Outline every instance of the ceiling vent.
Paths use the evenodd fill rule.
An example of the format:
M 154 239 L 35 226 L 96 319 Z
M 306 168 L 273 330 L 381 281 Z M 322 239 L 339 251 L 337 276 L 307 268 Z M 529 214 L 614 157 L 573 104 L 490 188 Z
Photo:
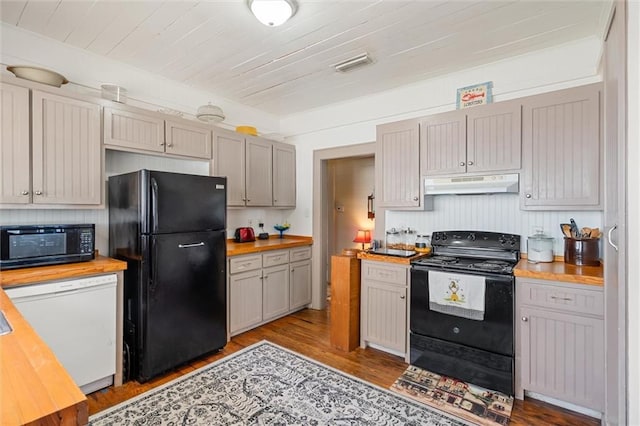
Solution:
M 340 63 L 334 65 L 335 70 L 338 72 L 347 72 L 359 67 L 369 64 L 373 62 L 371 58 L 369 57 L 368 53 L 364 53 L 357 56 L 344 61 Z

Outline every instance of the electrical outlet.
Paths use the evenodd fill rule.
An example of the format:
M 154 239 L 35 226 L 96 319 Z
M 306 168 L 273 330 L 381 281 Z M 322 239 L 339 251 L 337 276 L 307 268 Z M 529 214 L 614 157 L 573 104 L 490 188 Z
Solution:
M 264 223 L 260 222 L 259 221 L 258 226 L 259 228 L 263 228 L 264 227 Z

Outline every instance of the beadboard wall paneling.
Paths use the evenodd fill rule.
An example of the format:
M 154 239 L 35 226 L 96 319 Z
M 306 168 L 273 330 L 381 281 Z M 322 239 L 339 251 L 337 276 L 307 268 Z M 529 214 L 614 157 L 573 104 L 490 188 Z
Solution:
M 35 224 L 61 224 L 92 223 L 96 224 L 96 247 L 102 255 L 108 255 L 109 251 L 108 237 L 109 231 L 108 202 L 107 198 L 105 209 L 87 210 L 69 210 L 65 209 L 53 210 L 0 210 L 0 225 Z M 105 169 L 107 177 L 143 169 L 158 170 L 199 175 L 209 175 L 209 162 L 204 160 L 186 160 L 160 156 L 154 156 L 117 151 L 107 150 L 106 155 Z M 273 234 L 278 233 L 273 229 L 274 225 L 289 220 L 292 210 L 286 209 L 274 209 L 245 208 L 241 209 L 229 209 L 227 216 L 227 236 L 232 237 L 236 227 L 252 225 L 258 234 L 258 222 L 262 220 L 265 224 L 264 231 Z M 288 232 L 296 235 L 296 229 L 292 229 Z
M 428 212 L 386 211 L 386 219 L 387 229 L 394 227 L 409 227 L 417 229 L 418 233 L 430 234 L 434 231 L 455 230 L 476 230 L 517 234 L 521 236 L 521 252 L 527 252 L 527 237 L 533 233 L 536 227 L 541 226 L 546 234 L 554 237 L 554 254 L 559 255 L 564 255 L 564 242 L 559 223 L 569 223 L 569 218 L 574 218 L 580 228 L 586 226 L 593 228 L 597 227 L 603 230 L 603 215 L 601 211 L 593 211 L 589 212 L 581 211 L 520 211 L 518 194 L 483 194 L 481 195 L 443 195 L 435 196 L 434 203 L 434 210 Z

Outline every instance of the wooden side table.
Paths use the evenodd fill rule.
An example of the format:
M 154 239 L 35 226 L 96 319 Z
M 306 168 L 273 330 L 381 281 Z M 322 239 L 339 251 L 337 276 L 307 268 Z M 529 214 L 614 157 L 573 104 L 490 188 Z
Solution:
M 351 351 L 359 346 L 360 330 L 360 260 L 354 256 L 340 255 L 334 255 L 331 259 L 331 290 L 330 323 L 330 342 L 332 347 L 344 351 Z

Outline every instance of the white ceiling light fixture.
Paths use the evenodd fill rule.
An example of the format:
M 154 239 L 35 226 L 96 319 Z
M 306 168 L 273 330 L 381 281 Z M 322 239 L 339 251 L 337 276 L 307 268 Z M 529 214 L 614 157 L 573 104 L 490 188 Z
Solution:
M 208 105 L 203 105 L 198 108 L 196 116 L 199 120 L 207 122 L 221 122 L 226 118 L 221 108 L 213 105 L 209 101 Z
M 297 10 L 297 5 L 295 0 L 248 0 L 248 4 L 251 11 L 260 22 L 268 26 L 278 26 L 283 24 L 295 14 Z
M 334 69 L 338 72 L 346 72 L 355 69 L 355 68 L 369 64 L 373 62 L 372 58 L 366 53 L 361 54 L 334 65 Z

